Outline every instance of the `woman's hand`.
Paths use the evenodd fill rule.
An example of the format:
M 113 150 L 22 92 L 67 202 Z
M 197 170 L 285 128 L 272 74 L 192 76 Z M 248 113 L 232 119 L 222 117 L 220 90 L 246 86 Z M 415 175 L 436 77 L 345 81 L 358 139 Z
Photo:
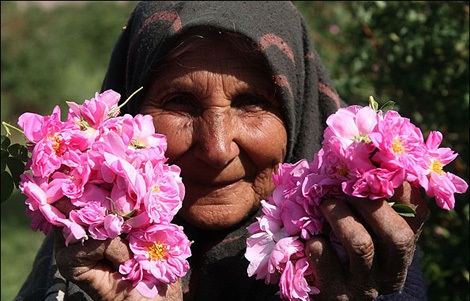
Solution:
M 126 301 L 149 300 L 145 298 L 132 286 L 132 282 L 121 279 L 122 275 L 118 271 L 119 265 L 127 260 L 132 256 L 127 242 L 118 237 L 118 238 L 101 241 L 89 239 L 82 244 L 78 243 L 72 244 L 66 247 L 60 228 L 54 228 L 55 246 L 55 255 L 59 271 L 65 278 L 75 283 L 95 300 Z M 182 297 L 181 281 L 162 288 L 161 294 L 150 300 L 181 301 Z
M 416 211 L 415 217 L 405 218 L 397 214 L 393 208 L 384 200 L 371 200 L 351 199 L 347 202 L 336 200 L 325 200 L 321 206 L 322 211 L 345 250 L 346 254 L 346 263 L 342 263 L 328 241 L 321 237 L 314 237 L 307 243 L 306 251 L 311 260 L 315 274 L 315 285 L 321 290 L 320 295 L 315 296 L 315 300 L 373 300 L 379 295 L 384 295 L 396 292 L 402 287 L 405 281 L 408 267 L 411 263 L 421 229 L 428 215 L 428 209 L 418 190 L 412 187 L 406 181 L 396 192 L 393 200 L 397 203 L 409 205 Z

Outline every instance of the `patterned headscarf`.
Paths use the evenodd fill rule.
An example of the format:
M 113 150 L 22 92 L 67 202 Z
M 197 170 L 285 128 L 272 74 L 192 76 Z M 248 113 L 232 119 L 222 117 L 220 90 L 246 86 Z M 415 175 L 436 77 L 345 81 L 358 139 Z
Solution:
M 254 42 L 267 61 L 273 81 L 281 92 L 282 104 L 284 108 L 288 138 L 286 162 L 294 162 L 302 158 L 311 159 L 320 146 L 326 117 L 339 108 L 340 100 L 324 67 L 317 52 L 312 45 L 307 28 L 299 12 L 290 1 L 162 1 L 144 1 L 137 5 L 120 37 L 114 50 L 106 77 L 103 84 L 103 90 L 112 89 L 120 93 L 124 99 L 142 86 L 146 87 L 151 79 L 151 69 L 152 63 L 163 58 L 167 53 L 173 41 L 188 30 L 197 27 L 210 27 L 220 31 L 236 32 L 245 36 Z M 142 91 L 123 111 L 133 114 L 137 113 L 141 102 Z

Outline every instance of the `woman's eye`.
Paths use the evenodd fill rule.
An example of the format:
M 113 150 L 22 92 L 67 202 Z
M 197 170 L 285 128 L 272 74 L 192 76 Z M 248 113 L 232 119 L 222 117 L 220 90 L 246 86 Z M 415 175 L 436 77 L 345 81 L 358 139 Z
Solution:
M 241 94 L 243 95 L 238 95 L 232 102 L 232 106 L 240 109 L 251 110 L 268 110 L 273 105 L 270 101 L 263 97 L 258 95 L 252 94 Z
M 196 105 L 195 104 L 194 97 L 188 94 L 175 94 L 177 95 L 173 95 L 165 97 L 163 103 L 163 108 L 167 110 L 173 111 L 177 111 L 187 113 L 195 114 L 198 110 Z

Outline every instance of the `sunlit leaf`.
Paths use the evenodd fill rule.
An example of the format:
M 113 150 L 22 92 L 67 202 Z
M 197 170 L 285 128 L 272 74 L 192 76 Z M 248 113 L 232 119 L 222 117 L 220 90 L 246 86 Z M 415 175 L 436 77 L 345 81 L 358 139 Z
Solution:
M 377 112 L 379 107 L 378 106 L 377 100 L 376 102 L 373 96 L 370 96 L 369 99 L 369 105 L 373 110 Z
M 412 208 L 410 206 L 403 204 L 392 203 L 391 205 L 394 210 L 401 216 L 406 217 L 414 217 L 416 213 L 416 211 Z

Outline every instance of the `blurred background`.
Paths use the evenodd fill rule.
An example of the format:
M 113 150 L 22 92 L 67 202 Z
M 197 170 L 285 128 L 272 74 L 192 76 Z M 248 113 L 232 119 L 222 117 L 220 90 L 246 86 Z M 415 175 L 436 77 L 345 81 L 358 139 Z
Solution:
M 367 105 L 370 94 L 381 104 L 391 99 L 396 102 L 395 109 L 422 129 L 426 138 L 430 130 L 440 130 L 445 138 L 441 147 L 450 147 L 460 155 L 445 169 L 469 182 L 469 1 L 408 1 L 404 2 L 386 1 L 294 1 L 308 21 L 313 40 L 342 98 L 349 104 Z M 114 44 L 136 2 L 130 1 L 1 1 L 1 120 L 15 125 L 19 115 L 26 111 L 49 115 L 55 105 L 61 105 L 63 114 L 67 109 L 64 101 L 84 102 L 99 91 Z M 469 300 L 469 193 L 456 196 L 456 208 L 450 211 L 440 210 L 432 200 L 428 202 L 431 212 L 419 242 L 423 270 L 429 287 L 428 292 L 430 301 L 458 301 Z M 9 200 L 1 205 L 1 300 L 12 300 L 27 276 L 44 234 L 30 230 L 29 220 L 25 213 L 24 197 L 16 192 Z M 22 143 L 22 138 L 15 134 L 10 137 L 12 141 Z

